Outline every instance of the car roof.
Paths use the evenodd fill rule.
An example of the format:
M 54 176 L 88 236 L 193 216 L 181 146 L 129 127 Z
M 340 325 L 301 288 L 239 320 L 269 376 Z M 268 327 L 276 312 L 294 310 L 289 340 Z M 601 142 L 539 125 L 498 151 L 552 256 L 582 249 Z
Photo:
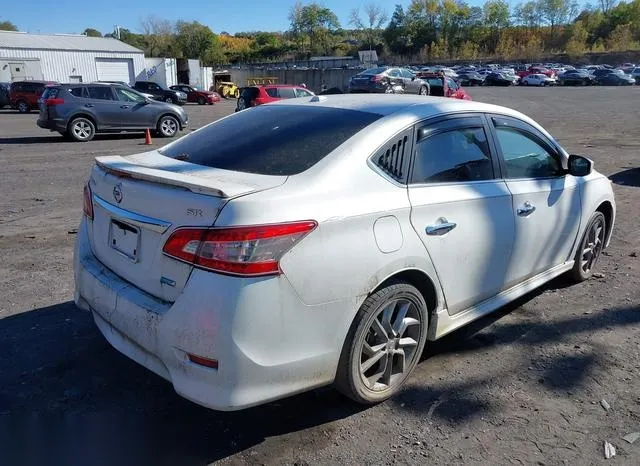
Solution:
M 15 81 L 10 84 L 23 84 L 27 83 L 44 84 L 54 84 L 58 83 L 56 81 L 36 80 L 23 80 L 19 81 Z
M 287 99 L 273 103 L 268 105 L 287 105 L 318 106 L 341 109 L 354 110 L 379 114 L 385 116 L 396 114 L 413 114 L 418 120 L 442 114 L 465 112 L 485 112 L 498 113 L 511 116 L 530 121 L 528 117 L 514 110 L 496 105 L 473 101 L 440 97 L 399 94 L 339 94 L 332 95 Z

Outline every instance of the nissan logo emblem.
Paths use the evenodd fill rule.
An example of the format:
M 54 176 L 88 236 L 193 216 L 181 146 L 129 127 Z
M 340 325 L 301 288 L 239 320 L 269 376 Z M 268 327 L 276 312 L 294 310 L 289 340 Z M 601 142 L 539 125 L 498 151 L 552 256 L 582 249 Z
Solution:
M 122 191 L 122 187 L 121 183 L 119 183 L 114 186 L 113 191 L 113 196 L 115 200 L 118 204 L 120 203 L 123 197 Z

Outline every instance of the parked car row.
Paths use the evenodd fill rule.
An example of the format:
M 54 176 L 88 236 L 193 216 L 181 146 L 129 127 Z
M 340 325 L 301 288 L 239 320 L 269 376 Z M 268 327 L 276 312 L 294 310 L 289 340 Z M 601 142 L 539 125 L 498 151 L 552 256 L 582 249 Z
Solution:
M 183 105 L 188 102 L 197 103 L 201 105 L 208 104 L 213 104 L 221 100 L 220 95 L 214 92 L 199 90 L 192 86 L 186 85 L 177 85 L 166 88 L 157 83 L 149 81 L 136 81 L 133 86 L 121 81 L 97 81 L 96 83 L 119 85 L 134 90 L 146 98 L 178 105 Z M 0 108 L 9 105 L 23 114 L 39 108 L 39 100 L 48 85 L 61 84 L 54 81 L 27 80 L 10 83 L 0 83 Z

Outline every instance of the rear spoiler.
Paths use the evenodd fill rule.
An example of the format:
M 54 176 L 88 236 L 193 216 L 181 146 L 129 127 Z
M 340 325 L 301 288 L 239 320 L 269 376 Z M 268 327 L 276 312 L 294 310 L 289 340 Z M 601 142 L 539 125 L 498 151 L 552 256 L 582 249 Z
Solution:
M 204 185 L 198 177 L 161 169 L 147 167 L 131 163 L 120 156 L 96 157 L 96 165 L 103 170 L 108 173 L 121 178 L 130 178 L 184 188 L 193 192 L 212 195 L 223 198 L 231 197 L 221 189 Z

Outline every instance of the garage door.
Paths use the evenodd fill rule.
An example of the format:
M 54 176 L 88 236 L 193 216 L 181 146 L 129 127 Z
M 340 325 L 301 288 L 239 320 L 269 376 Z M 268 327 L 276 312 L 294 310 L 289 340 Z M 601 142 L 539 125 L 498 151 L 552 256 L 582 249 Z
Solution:
M 131 59 L 114 59 L 96 58 L 96 64 L 98 80 L 103 81 L 122 81 L 126 83 L 131 83 L 133 80 L 133 75 L 132 71 L 133 65 Z

